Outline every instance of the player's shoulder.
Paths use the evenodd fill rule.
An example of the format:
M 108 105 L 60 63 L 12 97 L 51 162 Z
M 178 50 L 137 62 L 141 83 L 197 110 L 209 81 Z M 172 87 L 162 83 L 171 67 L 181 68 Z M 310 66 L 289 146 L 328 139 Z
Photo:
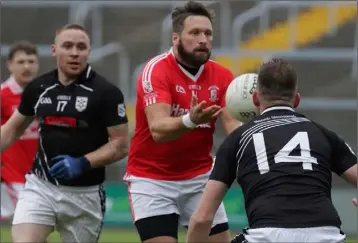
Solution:
M 11 88 L 9 86 L 8 82 L 6 81 L 2 83 L 1 84 L 1 94 L 2 96 L 7 95 L 12 95 Z
M 172 54 L 170 51 L 168 51 L 160 54 L 150 59 L 143 67 L 142 72 L 142 76 L 141 74 L 142 79 L 146 79 L 150 78 L 150 76 L 154 74 L 159 73 L 165 72 L 165 70 L 167 70 L 170 64 L 169 59 Z
M 90 71 L 92 72 L 88 81 L 83 82 L 83 85 L 87 85 L 96 92 L 102 93 L 115 92 L 119 92 L 120 90 L 116 85 L 112 83 L 112 80 L 109 80 L 97 72 L 93 70 Z
M 27 88 L 48 88 L 48 86 L 50 86 L 54 85 L 57 78 L 57 74 L 56 76 L 57 71 L 58 70 L 54 69 L 39 76 L 33 79 L 27 86 Z
M 227 75 L 231 77 L 232 76 L 233 78 L 233 72 L 232 74 L 231 70 L 224 66 L 211 59 L 209 59 L 207 63 L 208 67 L 214 70 L 221 75 Z

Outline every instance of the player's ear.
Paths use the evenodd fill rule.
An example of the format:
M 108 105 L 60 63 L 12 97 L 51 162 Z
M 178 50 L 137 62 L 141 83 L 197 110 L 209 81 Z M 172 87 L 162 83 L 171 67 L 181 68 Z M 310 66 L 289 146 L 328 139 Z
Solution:
M 12 62 L 12 60 L 8 60 L 7 65 L 7 67 L 10 73 L 13 73 Z
M 300 94 L 298 93 L 297 92 L 294 98 L 293 107 L 293 108 L 297 108 L 300 102 Z
M 52 56 L 55 56 L 56 51 L 56 47 L 55 44 L 52 44 L 51 46 Z
M 257 96 L 259 96 L 257 91 L 255 90 L 253 93 L 252 97 L 253 101 L 253 104 L 257 107 L 261 106 L 260 105 L 259 97 Z
M 179 40 L 180 38 L 179 33 L 173 32 L 172 35 L 172 40 L 173 46 L 175 46 L 179 44 Z

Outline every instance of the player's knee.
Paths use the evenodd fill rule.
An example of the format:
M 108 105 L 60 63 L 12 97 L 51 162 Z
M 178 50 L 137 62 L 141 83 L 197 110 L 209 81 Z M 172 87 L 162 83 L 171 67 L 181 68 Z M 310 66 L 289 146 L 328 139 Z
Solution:
M 169 214 L 167 215 L 163 215 L 145 218 L 136 221 L 135 224 L 136 227 L 142 242 L 177 242 L 179 215 L 175 214 Z
M 229 224 L 227 223 L 221 223 L 223 224 L 218 224 L 213 227 L 212 227 L 211 231 L 209 235 L 209 241 L 212 242 L 230 242 L 231 238 L 230 232 L 229 229 Z

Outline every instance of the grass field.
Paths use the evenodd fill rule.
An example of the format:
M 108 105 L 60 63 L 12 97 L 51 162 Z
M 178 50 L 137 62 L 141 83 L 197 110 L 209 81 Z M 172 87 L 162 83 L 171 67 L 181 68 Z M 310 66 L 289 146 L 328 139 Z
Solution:
M 102 233 L 99 242 L 102 243 L 110 243 L 114 242 L 119 243 L 133 243 L 140 242 L 139 238 L 136 231 L 135 230 L 117 229 L 105 229 Z M 11 232 L 9 227 L 5 227 L 7 228 L 1 228 L 1 240 L 0 242 L 5 243 L 10 243 L 11 241 Z M 57 233 L 53 233 L 50 237 L 49 239 L 49 243 L 54 243 L 61 242 L 60 239 L 59 235 Z M 179 233 L 179 242 L 185 242 L 186 236 L 184 232 Z M 355 238 L 351 238 L 347 240 L 347 243 L 352 243 L 357 242 Z

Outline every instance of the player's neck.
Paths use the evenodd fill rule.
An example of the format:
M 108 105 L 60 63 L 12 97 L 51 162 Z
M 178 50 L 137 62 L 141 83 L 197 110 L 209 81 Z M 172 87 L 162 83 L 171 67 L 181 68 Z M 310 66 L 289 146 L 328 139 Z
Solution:
M 186 64 L 180 56 L 181 55 L 175 55 L 175 51 L 174 53 L 174 57 L 177 63 L 183 68 L 190 73 L 190 74 L 195 75 L 197 74 L 200 68 L 201 67 L 194 67 L 187 64 Z
M 273 106 L 280 106 L 280 105 L 284 106 L 288 106 L 292 108 L 293 106 L 293 105 L 287 102 L 283 102 L 282 101 L 278 102 L 273 102 L 262 104 L 260 104 L 259 111 L 260 109 L 260 114 L 265 110 L 268 108 L 272 107 Z
M 66 86 L 71 84 L 72 83 L 77 79 L 75 78 L 70 78 L 64 74 L 64 73 L 59 70 L 58 71 L 58 79 L 62 85 Z
M 197 67 L 189 64 L 185 62 L 178 52 L 178 50 L 173 48 L 173 53 L 176 60 L 179 64 L 185 68 L 194 69 L 198 69 L 201 67 Z

